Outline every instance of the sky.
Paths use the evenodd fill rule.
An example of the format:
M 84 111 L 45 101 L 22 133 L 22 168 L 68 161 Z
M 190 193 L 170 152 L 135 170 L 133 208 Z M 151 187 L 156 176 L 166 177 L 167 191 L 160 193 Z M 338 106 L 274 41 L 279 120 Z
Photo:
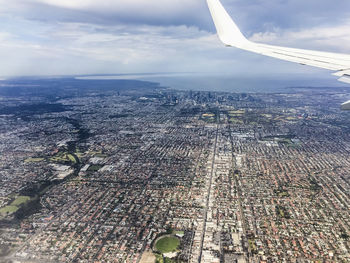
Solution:
M 322 70 L 265 57 L 232 48 L 225 48 L 217 38 L 214 26 L 205 0 L 26 0 L 0 0 L 0 76 L 31 75 L 117 74 L 124 73 L 157 72 L 193 72 L 205 74 L 225 73 L 234 76 L 264 77 L 285 76 L 312 76 L 319 78 L 330 73 Z M 246 36 L 253 41 L 302 48 L 345 53 L 350 53 L 350 0 L 220 0 Z

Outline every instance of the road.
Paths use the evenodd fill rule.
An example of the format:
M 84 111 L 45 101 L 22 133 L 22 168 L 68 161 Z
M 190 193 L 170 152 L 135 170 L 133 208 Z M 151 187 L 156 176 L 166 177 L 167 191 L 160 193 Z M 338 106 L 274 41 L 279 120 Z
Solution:
M 201 240 L 200 247 L 200 254 L 198 260 L 199 263 L 201 263 L 202 257 L 203 247 L 205 236 L 206 229 L 207 217 L 208 210 L 210 197 L 211 191 L 212 182 L 214 170 L 215 160 L 217 148 L 217 142 L 218 134 L 219 124 L 217 124 L 216 131 L 214 147 L 214 152 L 212 162 L 211 172 L 209 181 L 209 185 L 207 191 L 206 204 L 205 208 L 203 222 L 204 220 L 203 227 Z

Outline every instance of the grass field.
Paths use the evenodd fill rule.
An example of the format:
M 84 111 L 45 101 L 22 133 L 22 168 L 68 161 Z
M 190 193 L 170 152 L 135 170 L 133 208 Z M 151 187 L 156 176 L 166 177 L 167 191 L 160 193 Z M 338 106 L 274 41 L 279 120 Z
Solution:
M 100 158 L 104 158 L 108 157 L 108 155 L 100 153 L 98 154 L 95 155 L 95 156 Z
M 251 251 L 256 251 L 256 249 L 255 240 L 253 239 L 248 239 L 248 241 L 249 247 Z
M 158 251 L 164 254 L 165 253 L 173 252 L 177 250 L 178 246 L 180 245 L 180 241 L 178 238 L 170 236 L 169 236 L 162 238 L 157 241 L 155 246 Z
M 87 171 L 91 172 L 95 172 L 102 168 L 104 166 L 98 165 L 91 165 L 88 169 Z
M 40 162 L 46 160 L 43 158 L 29 158 L 25 160 L 25 163 L 31 163 Z
M 0 209 L 0 214 L 5 214 L 12 213 L 16 212 L 19 208 L 16 206 L 7 206 Z
M 65 152 L 61 152 L 55 155 L 55 156 L 50 158 L 50 161 L 53 162 L 60 162 L 58 163 L 66 162 L 70 162 L 74 164 L 78 162 L 77 161 L 73 155 Z
M 20 206 L 20 205 L 25 203 L 30 200 L 30 197 L 28 196 L 18 196 L 11 204 L 11 206 Z
M 230 115 L 238 114 L 243 115 L 241 114 L 245 114 L 245 110 L 232 110 L 228 112 Z
M 74 163 L 76 163 L 77 162 L 73 155 L 69 154 L 67 156 L 70 161 Z
M 28 196 L 18 196 L 11 204 L 0 209 L 0 214 L 3 215 L 15 213 L 20 207 L 22 205 L 28 202 L 31 198 Z

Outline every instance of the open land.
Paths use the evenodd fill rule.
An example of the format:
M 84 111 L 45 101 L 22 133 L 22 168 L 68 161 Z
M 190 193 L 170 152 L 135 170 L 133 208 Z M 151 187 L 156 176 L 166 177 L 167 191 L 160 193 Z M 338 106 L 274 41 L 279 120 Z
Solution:
M 156 250 L 162 253 L 167 253 L 176 251 L 180 243 L 180 241 L 178 238 L 169 236 L 165 236 L 167 237 L 163 237 L 158 240 L 155 245 Z

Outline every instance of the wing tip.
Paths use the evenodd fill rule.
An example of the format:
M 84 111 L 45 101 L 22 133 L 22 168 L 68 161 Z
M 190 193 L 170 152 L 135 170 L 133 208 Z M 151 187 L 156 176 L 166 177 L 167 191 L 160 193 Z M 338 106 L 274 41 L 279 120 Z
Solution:
M 243 35 L 238 27 L 227 12 L 219 0 L 206 0 L 213 20 L 220 40 L 227 46 L 241 47 L 250 43 L 250 41 Z

